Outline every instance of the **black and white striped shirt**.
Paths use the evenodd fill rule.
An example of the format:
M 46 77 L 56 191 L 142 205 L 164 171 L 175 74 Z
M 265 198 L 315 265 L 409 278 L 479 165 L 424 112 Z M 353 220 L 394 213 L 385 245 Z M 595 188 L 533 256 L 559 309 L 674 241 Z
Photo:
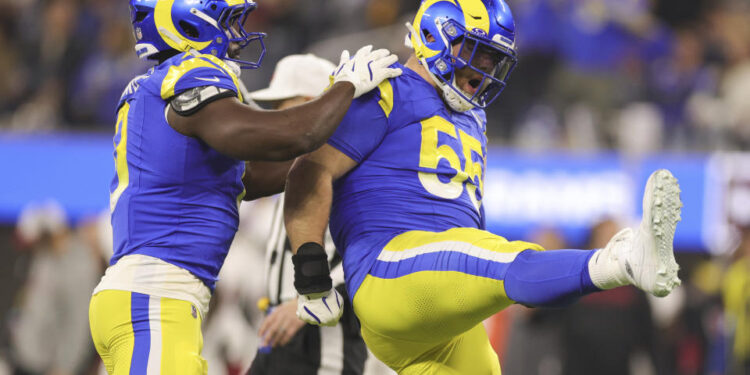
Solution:
M 344 313 L 338 325 L 331 327 L 322 327 L 307 325 L 286 345 L 281 350 L 273 349 L 269 356 L 278 356 L 279 363 L 268 364 L 277 371 L 283 368 L 296 374 L 308 373 L 315 374 L 362 374 L 367 356 L 366 348 L 359 332 L 359 326 L 345 292 L 342 266 L 330 236 L 327 231 L 324 247 L 329 256 L 333 283 L 345 298 Z M 283 193 L 276 204 L 273 215 L 270 235 L 266 249 L 266 271 L 267 293 L 271 307 L 287 301 L 296 298 L 297 294 L 293 284 L 294 278 L 291 248 L 283 222 Z M 307 357 L 311 361 L 306 365 L 300 365 L 299 356 Z M 288 361 L 296 356 L 297 361 Z M 289 352 L 295 350 L 295 354 Z M 274 358 L 271 362 L 277 362 Z

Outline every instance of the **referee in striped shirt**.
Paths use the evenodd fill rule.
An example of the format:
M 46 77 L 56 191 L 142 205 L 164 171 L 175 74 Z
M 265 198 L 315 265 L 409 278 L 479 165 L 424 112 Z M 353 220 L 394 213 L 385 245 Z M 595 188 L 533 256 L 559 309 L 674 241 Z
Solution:
M 293 285 L 294 277 L 291 248 L 283 223 L 283 197 L 278 200 L 274 213 L 271 234 L 267 245 L 266 264 L 267 298 L 258 304 L 267 314 L 259 330 L 263 346 L 259 350 L 249 370 L 248 375 L 277 374 L 293 374 L 297 375 L 316 374 L 363 374 L 368 352 L 359 332 L 359 324 L 355 316 L 344 286 L 343 271 L 329 234 L 325 240 L 334 284 L 345 300 L 344 311 L 338 325 L 331 327 L 307 325 L 296 317 L 297 293 Z M 250 93 L 250 99 L 261 102 L 271 102 L 276 110 L 301 104 L 319 95 L 328 84 L 328 77 L 336 67 L 328 61 L 308 54 L 287 56 L 279 61 L 268 88 Z

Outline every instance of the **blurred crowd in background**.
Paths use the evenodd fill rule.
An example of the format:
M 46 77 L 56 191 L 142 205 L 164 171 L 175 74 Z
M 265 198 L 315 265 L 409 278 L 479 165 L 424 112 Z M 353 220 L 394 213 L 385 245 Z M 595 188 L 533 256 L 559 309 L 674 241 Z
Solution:
M 750 149 L 750 16 L 750 2 L 743 0 L 507 0 L 515 14 L 519 63 L 505 91 L 488 111 L 488 135 L 492 143 L 534 150 L 554 149 L 589 150 L 615 149 L 631 155 L 666 149 L 681 152 Z M 716 258 L 698 254 L 680 256 L 682 287 L 667 299 L 651 299 L 635 289 L 623 288 L 587 297 L 566 310 L 531 310 L 516 305 L 488 321 L 493 342 L 499 352 L 506 374 L 750 374 L 750 230 L 744 230 L 738 249 Z M 0 131 L 65 130 L 79 132 L 112 132 L 116 103 L 128 81 L 152 65 L 135 57 L 127 2 L 111 0 L 0 0 Z M 0 337 L 0 374 L 94 374 L 100 369 L 88 335 L 87 302 L 111 252 L 107 215 L 71 225 L 61 207 L 51 202 L 29 205 L 14 228 L 0 229 L 0 245 L 5 262 L 1 262 L 0 316 L 4 328 Z M 406 21 L 411 21 L 419 0 L 262 0 L 245 27 L 268 33 L 263 69 L 243 72 L 242 79 L 250 91 L 267 85 L 275 63 L 287 54 L 311 52 L 337 63 L 340 51 L 370 44 L 397 52 L 403 63 L 410 52 L 403 45 Z M 271 201 L 265 200 L 243 205 L 242 227 L 223 271 L 212 310 L 205 324 L 205 350 L 210 374 L 240 374 L 248 367 L 259 342 L 255 333 L 262 318 L 254 303 L 264 294 L 262 263 Z M 591 228 L 590 248 L 601 247 L 620 226 L 607 218 Z M 567 248 L 556 228 L 540 228 L 534 240 L 548 248 Z
M 744 0 L 508 0 L 516 19 L 519 63 L 504 94 L 490 110 L 489 134 L 493 142 L 529 148 L 565 148 L 585 150 L 615 148 L 630 152 L 643 152 L 663 148 L 682 150 L 731 150 L 745 148 L 750 144 L 750 108 L 743 103 L 750 90 L 750 4 Z M 135 58 L 126 2 L 110 0 L 1 0 L 0 5 L 0 42 L 4 46 L 0 65 L 0 119 L 0 128 L 19 130 L 45 129 L 108 130 L 114 121 L 114 106 L 126 82 L 151 65 Z M 247 28 L 266 32 L 268 54 L 261 70 L 245 72 L 242 78 L 250 90 L 265 86 L 276 61 L 287 54 L 310 51 L 337 63 L 340 50 L 370 44 L 395 50 L 404 61 L 410 51 L 403 47 L 404 22 L 411 20 L 419 0 L 263 0 L 248 21 Z

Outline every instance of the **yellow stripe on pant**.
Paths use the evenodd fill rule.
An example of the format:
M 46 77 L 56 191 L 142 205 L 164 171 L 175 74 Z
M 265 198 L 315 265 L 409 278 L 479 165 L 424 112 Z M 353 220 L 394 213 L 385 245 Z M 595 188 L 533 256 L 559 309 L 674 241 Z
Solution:
M 368 346 L 377 357 L 401 374 L 499 374 L 500 370 L 497 357 L 491 347 L 481 322 L 491 315 L 513 303 L 505 294 L 503 278 L 507 267 L 520 252 L 528 249 L 542 251 L 540 245 L 519 241 L 510 242 L 499 236 L 475 228 L 456 228 L 441 232 L 410 231 L 395 237 L 382 249 L 375 264 L 354 296 L 354 309 L 362 324 L 362 334 Z
M 138 293 L 118 290 L 104 290 L 94 295 L 90 301 L 89 317 L 92 336 L 96 349 L 103 361 L 109 375 L 144 374 L 173 374 L 204 375 L 208 373 L 206 363 L 200 354 L 202 349 L 201 316 L 190 302 Z

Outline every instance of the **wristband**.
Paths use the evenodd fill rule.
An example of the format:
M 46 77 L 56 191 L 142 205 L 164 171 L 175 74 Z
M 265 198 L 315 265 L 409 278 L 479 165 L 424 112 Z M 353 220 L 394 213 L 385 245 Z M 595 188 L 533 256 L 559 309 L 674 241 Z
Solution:
M 332 288 L 332 280 L 330 276 L 329 266 L 326 252 L 320 244 L 312 242 L 308 242 L 299 247 L 296 254 L 292 256 L 295 276 L 294 285 L 300 295 L 303 295 L 326 292 Z

